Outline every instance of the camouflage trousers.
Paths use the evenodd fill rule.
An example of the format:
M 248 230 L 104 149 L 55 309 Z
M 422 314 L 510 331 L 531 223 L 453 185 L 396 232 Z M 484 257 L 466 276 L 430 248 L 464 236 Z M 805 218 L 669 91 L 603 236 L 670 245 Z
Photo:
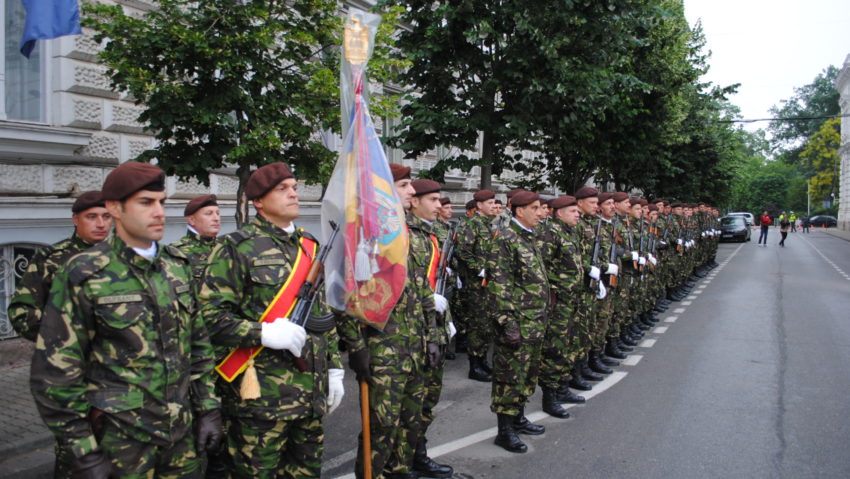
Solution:
M 607 337 L 614 337 L 619 336 L 622 330 L 626 327 L 632 316 L 629 310 L 629 303 L 628 299 L 631 291 L 630 277 L 622 274 L 618 279 L 618 284 L 611 294 L 613 295 L 612 304 L 612 317 L 611 324 L 607 333 Z
M 371 344 L 371 373 L 372 379 L 369 385 L 371 456 L 373 476 L 377 479 L 390 474 L 404 474 L 410 472 L 416 442 L 420 436 L 422 421 L 422 407 L 426 394 L 424 370 L 424 358 L 419 354 L 405 357 L 390 349 L 385 349 L 379 344 Z M 355 469 L 356 477 L 363 478 L 363 439 L 361 434 L 358 441 L 358 453 Z
M 546 332 L 541 353 L 541 362 L 539 376 L 540 386 L 546 388 L 557 389 L 560 384 L 569 380 L 572 368 L 580 350 L 576 326 L 577 322 L 575 300 L 571 294 L 570 296 L 557 302 L 554 306 Z
M 491 411 L 497 414 L 518 415 L 534 392 L 536 387 L 540 366 L 543 341 L 525 341 L 518 347 L 509 346 L 496 341 L 493 358 L 493 365 L 491 397 Z
M 54 479 L 70 478 L 72 467 L 72 462 L 74 458 L 72 452 L 68 449 L 60 446 L 58 441 L 54 441 L 54 451 L 55 455 L 54 470 Z
M 424 371 L 424 387 L 425 391 L 422 409 L 421 431 L 420 432 L 423 437 L 426 433 L 428 428 L 435 418 L 434 409 L 439 401 L 443 385 L 443 376 L 445 360 L 446 346 L 441 345 L 441 351 L 440 362 L 437 367 L 426 367 Z
M 574 323 L 575 333 L 575 345 L 580 352 L 579 355 L 586 353 L 590 348 L 591 344 L 592 322 L 592 315 L 594 304 L 597 301 L 593 293 L 589 293 L 584 290 L 576 294 L 575 312 L 574 315 L 575 319 Z
M 202 478 L 204 474 L 203 459 L 197 454 L 194 435 L 190 433 L 169 445 L 157 445 L 147 441 L 140 441 L 127 434 L 124 425 L 118 424 L 104 416 L 103 426 L 98 435 L 98 443 L 117 469 L 122 479 L 139 479 L 146 478 L 179 479 Z
M 478 287 L 474 287 L 466 290 L 465 307 L 467 326 L 467 348 L 469 357 L 482 358 L 486 357 L 492 342 L 494 331 L 494 327 L 493 312 L 486 306 L 494 303 L 493 299 L 489 297 L 486 289 Z
M 590 349 L 595 350 L 601 349 L 604 345 L 612 316 L 612 306 L 613 295 L 607 295 L 603 300 L 594 300 L 594 304 L 592 314 L 592 319 L 590 335 Z
M 324 434 L 321 416 L 310 414 L 306 416 L 288 420 L 270 419 L 262 410 L 252 414 L 251 408 L 240 408 L 238 414 L 228 414 L 227 443 L 228 454 L 226 462 L 233 478 L 320 478 Z

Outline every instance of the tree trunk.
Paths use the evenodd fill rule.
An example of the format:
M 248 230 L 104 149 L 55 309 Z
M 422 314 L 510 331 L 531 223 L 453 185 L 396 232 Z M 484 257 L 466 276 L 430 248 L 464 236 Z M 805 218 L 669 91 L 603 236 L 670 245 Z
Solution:
M 249 206 L 246 193 L 247 182 L 252 172 L 249 165 L 241 165 L 237 170 L 237 174 L 239 181 L 237 192 L 237 202 L 235 218 L 236 219 L 237 229 L 241 228 L 248 222 L 249 214 Z
M 484 131 L 482 141 L 482 163 L 480 166 L 480 190 L 491 189 L 492 185 L 492 171 L 493 153 L 492 136 L 488 131 Z

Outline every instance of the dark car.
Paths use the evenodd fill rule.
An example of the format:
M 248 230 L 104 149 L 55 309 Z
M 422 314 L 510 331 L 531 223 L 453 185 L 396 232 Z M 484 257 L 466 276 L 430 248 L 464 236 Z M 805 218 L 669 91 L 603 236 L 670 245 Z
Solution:
M 822 226 L 831 227 L 837 227 L 837 221 L 836 217 L 827 215 L 818 215 L 810 218 L 810 223 L 812 227 L 824 227 Z
M 751 237 L 751 231 L 744 217 L 740 216 L 726 216 L 721 218 L 721 233 L 720 240 L 723 241 L 740 241 L 738 242 L 750 241 Z

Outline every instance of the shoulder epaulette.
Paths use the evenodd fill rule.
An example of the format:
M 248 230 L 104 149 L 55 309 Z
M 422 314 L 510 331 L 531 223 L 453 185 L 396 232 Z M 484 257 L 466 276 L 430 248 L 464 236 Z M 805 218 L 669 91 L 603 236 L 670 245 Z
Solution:
M 104 241 L 93 246 L 87 250 L 74 256 L 68 264 L 67 269 L 69 278 L 72 283 L 76 285 L 80 284 L 88 278 L 105 268 L 109 263 L 108 251 L 112 248 L 108 241 Z
M 230 242 L 236 245 L 240 243 L 254 235 L 241 229 L 236 231 L 232 232 L 221 237 L 223 241 Z
M 163 251 L 176 258 L 181 259 L 189 263 L 189 259 L 182 250 L 173 245 L 164 245 Z

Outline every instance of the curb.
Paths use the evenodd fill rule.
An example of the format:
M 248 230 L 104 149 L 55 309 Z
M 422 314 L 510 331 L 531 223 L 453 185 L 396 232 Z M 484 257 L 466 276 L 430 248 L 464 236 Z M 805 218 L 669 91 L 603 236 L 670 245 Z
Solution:
M 17 456 L 33 451 L 33 450 L 49 446 L 53 443 L 53 435 L 48 433 L 47 434 L 36 436 L 31 436 L 18 441 L 13 445 L 8 447 L 0 448 L 0 463 L 7 461 Z

